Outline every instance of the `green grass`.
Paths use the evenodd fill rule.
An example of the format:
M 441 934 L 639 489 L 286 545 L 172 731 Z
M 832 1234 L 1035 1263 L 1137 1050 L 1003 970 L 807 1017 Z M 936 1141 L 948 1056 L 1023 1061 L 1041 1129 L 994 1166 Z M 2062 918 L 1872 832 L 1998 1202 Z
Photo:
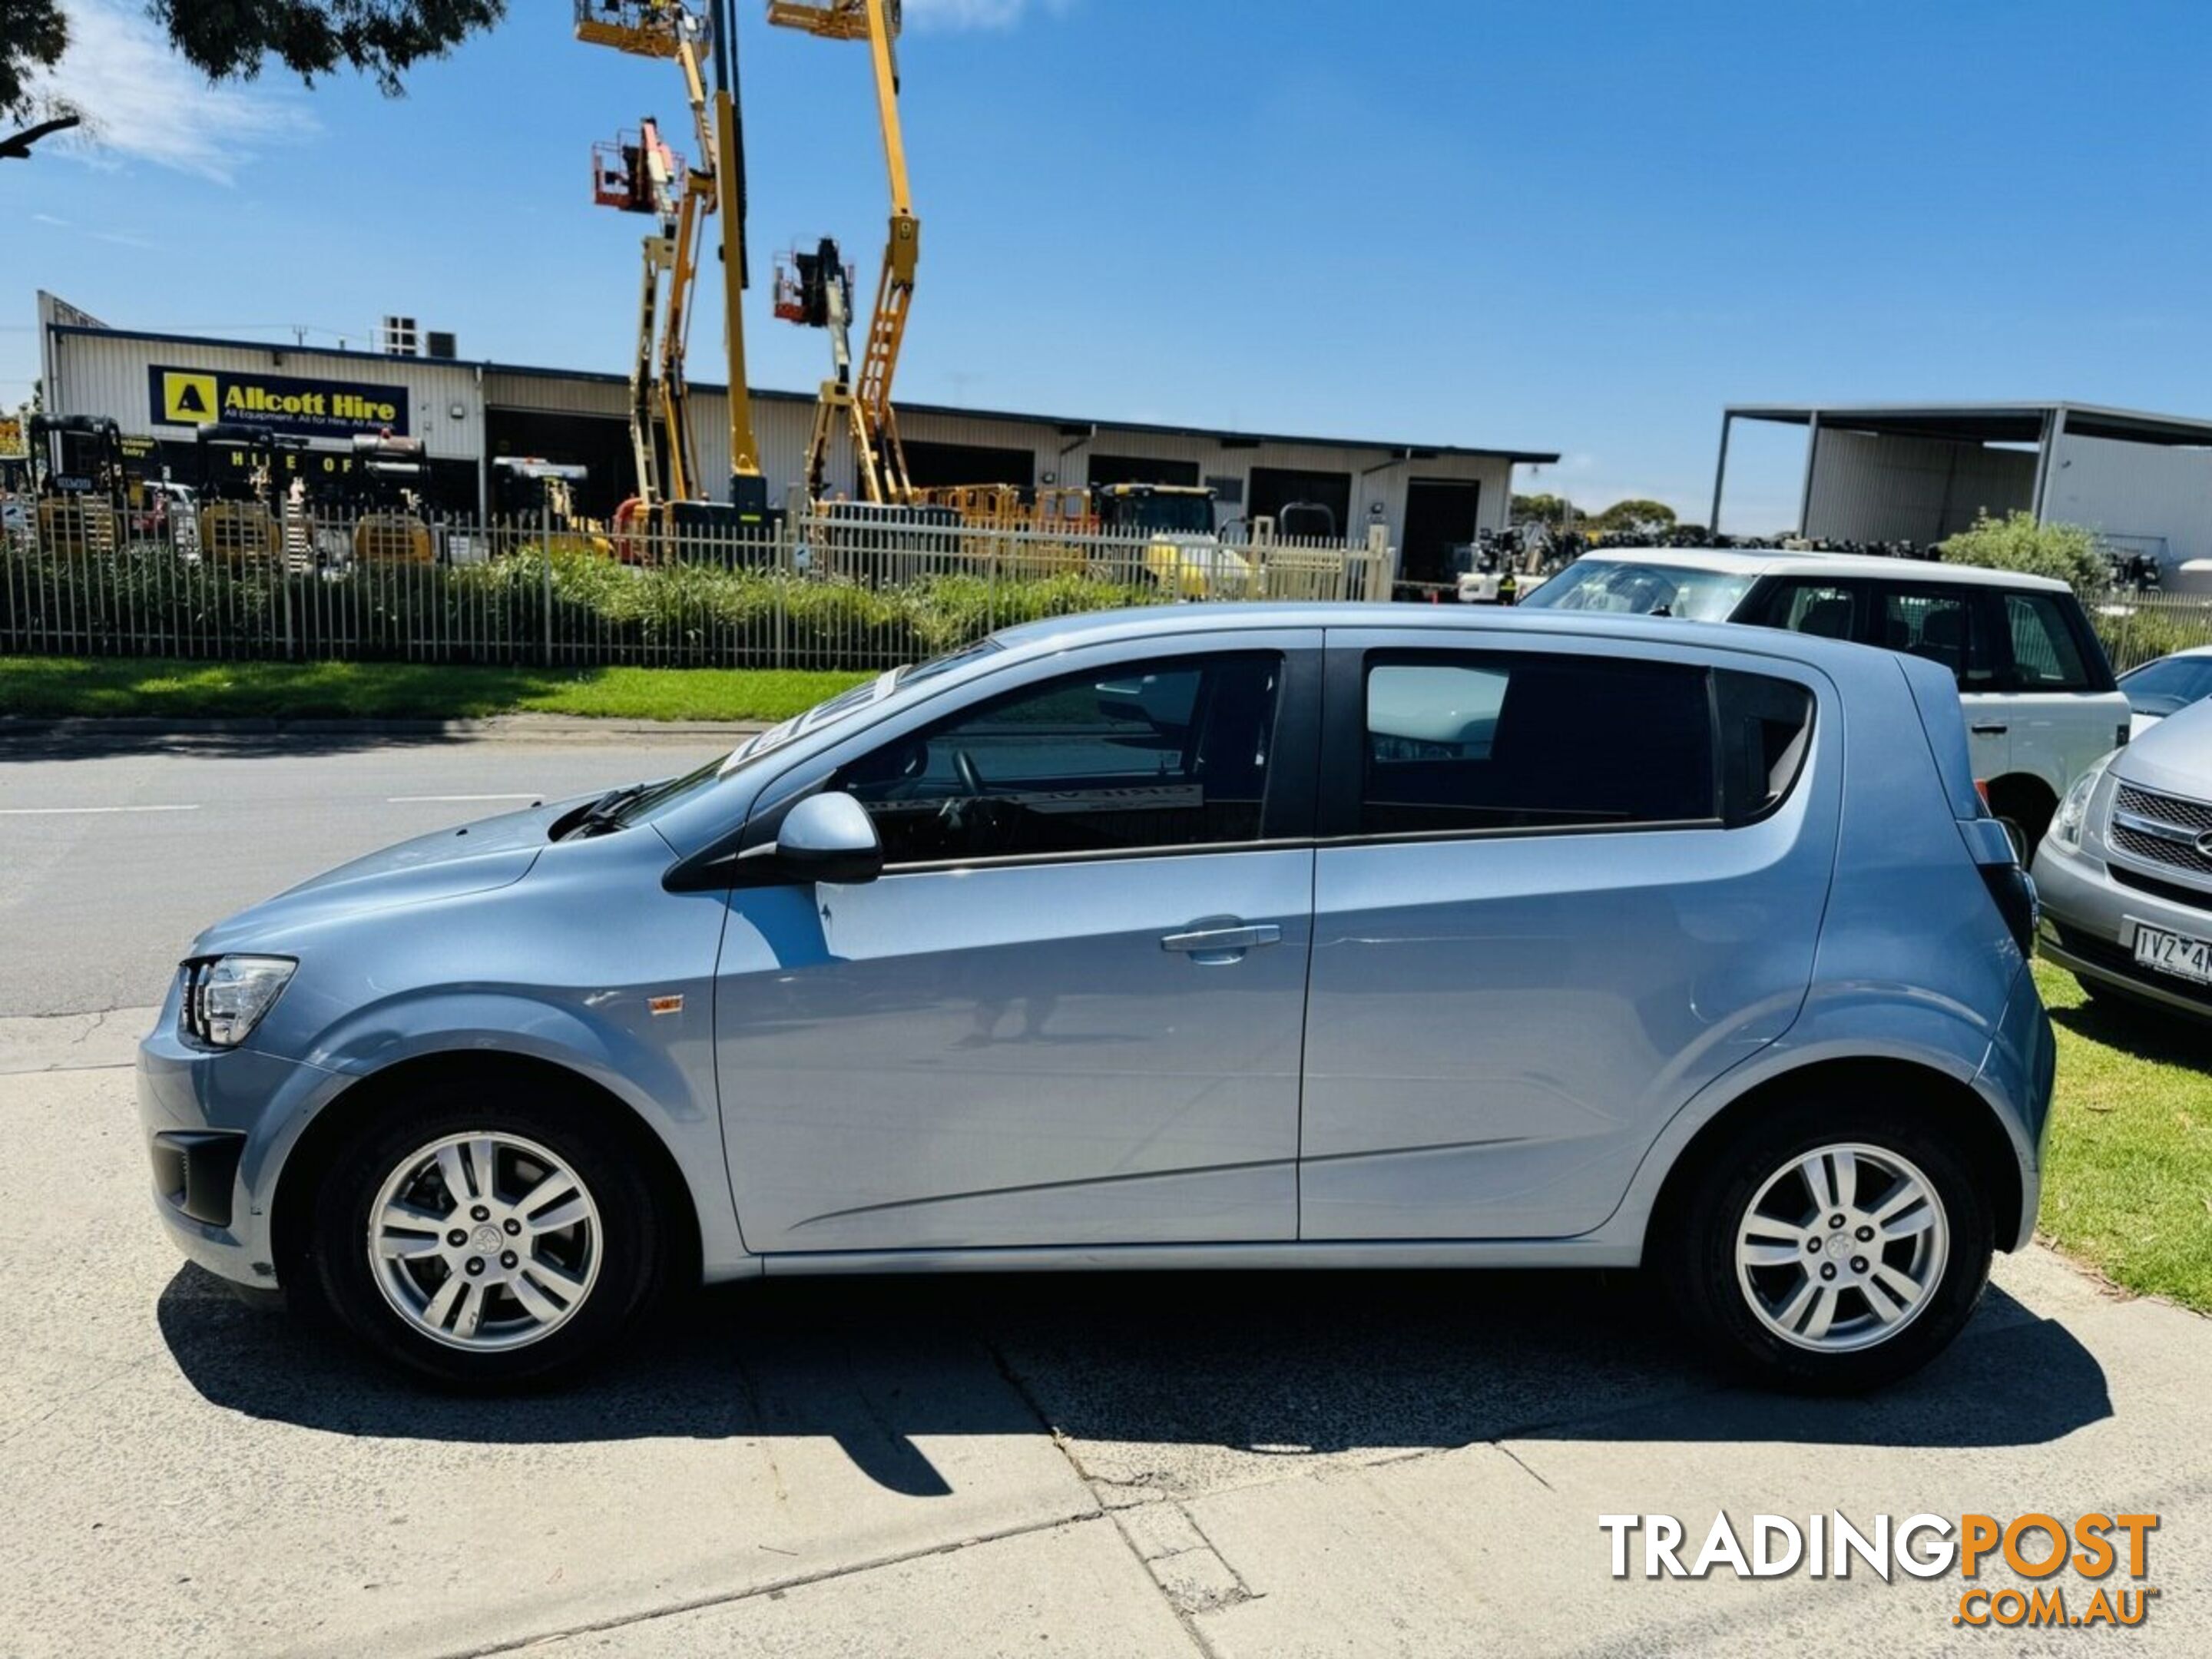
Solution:
M 2166 1297 L 2201 1312 L 2212 1312 L 2212 1041 L 2203 1026 L 2089 1002 L 2070 974 L 2038 963 L 2037 977 L 2058 1034 L 2057 1085 L 2039 1227 L 2058 1247 L 2129 1291 Z
M 599 668 L 572 669 L 453 667 L 402 663 L 206 663 L 155 659 L 0 657 L 0 714 L 32 717 L 313 718 L 459 719 L 525 712 L 660 720 L 775 720 L 787 717 L 868 677 L 848 672 L 762 670 Z

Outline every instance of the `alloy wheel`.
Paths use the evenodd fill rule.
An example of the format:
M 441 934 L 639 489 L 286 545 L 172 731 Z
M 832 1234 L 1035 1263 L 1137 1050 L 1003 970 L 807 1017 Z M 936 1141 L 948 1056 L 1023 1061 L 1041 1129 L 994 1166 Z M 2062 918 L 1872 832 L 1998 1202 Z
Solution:
M 1942 1280 L 1949 1254 L 1949 1229 L 1941 1195 L 1923 1171 L 1894 1151 L 1853 1142 L 1827 1146 L 1799 1155 L 1766 1178 L 1738 1224 L 1734 1259 L 1740 1288 L 1753 1312 L 1770 1333 L 1798 1347 L 1833 1353 L 1863 1349 L 1893 1338 L 1925 1309 Z
M 559 1157 L 538 1143 L 507 1133 L 483 1131 L 446 1136 L 404 1158 L 384 1182 L 370 1207 L 365 1241 L 373 1276 L 391 1307 L 416 1331 L 447 1346 L 473 1351 L 514 1349 L 543 1340 L 568 1321 L 589 1297 L 601 1264 L 603 1230 L 597 1205 L 585 1184 Z

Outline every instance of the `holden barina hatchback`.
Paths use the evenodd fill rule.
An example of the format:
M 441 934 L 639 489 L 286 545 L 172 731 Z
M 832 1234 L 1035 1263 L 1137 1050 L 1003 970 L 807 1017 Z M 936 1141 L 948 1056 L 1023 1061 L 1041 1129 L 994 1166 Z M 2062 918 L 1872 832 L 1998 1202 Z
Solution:
M 605 1352 L 653 1300 L 681 1283 L 772 1275 L 969 1269 L 1499 1266 L 1654 1268 L 1711 1350 L 1788 1387 L 1859 1389 L 1918 1366 L 1961 1328 L 1999 1249 L 2029 1238 L 2053 1062 L 2050 1031 L 2025 963 L 2033 895 L 1975 790 L 1955 686 L 1940 665 L 1819 637 L 1639 618 L 1354 606 L 1204 605 L 1038 623 L 852 690 L 688 775 L 494 818 L 366 857 L 213 927 L 191 945 L 138 1065 L 156 1208 L 185 1253 L 222 1277 L 325 1304 L 374 1350 L 437 1380 L 485 1387 L 544 1380 Z

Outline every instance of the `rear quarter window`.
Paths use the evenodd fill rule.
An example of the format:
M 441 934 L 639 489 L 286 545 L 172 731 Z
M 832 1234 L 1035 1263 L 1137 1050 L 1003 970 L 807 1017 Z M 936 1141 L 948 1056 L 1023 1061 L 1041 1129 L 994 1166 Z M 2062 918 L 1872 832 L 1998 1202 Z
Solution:
M 2101 643 L 2074 593 L 2034 591 L 2004 593 L 2002 604 L 2011 650 L 2014 688 L 2021 691 L 2061 691 L 2110 692 L 2117 684 Z
M 1802 769 L 1813 733 L 1815 699 L 1807 686 L 1773 677 L 1723 669 L 1713 672 L 1713 696 L 1718 738 L 1723 820 L 1730 826 L 1751 823 L 1770 813 L 1785 799 Z
M 2031 593 L 2005 593 L 2002 600 L 2012 651 L 2015 686 L 2022 691 L 2091 690 L 2091 677 L 2067 617 L 2054 595 Z

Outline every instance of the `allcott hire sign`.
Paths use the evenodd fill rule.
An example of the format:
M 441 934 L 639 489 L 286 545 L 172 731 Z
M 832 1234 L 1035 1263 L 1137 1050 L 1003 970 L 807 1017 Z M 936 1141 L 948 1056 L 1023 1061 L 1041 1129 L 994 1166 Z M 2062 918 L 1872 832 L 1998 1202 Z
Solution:
M 149 410 L 155 423 L 192 428 L 207 422 L 240 422 L 254 423 L 274 432 L 308 437 L 338 438 L 389 430 L 397 436 L 408 433 L 408 392 L 405 387 L 278 375 L 187 369 L 156 365 L 149 368 Z

